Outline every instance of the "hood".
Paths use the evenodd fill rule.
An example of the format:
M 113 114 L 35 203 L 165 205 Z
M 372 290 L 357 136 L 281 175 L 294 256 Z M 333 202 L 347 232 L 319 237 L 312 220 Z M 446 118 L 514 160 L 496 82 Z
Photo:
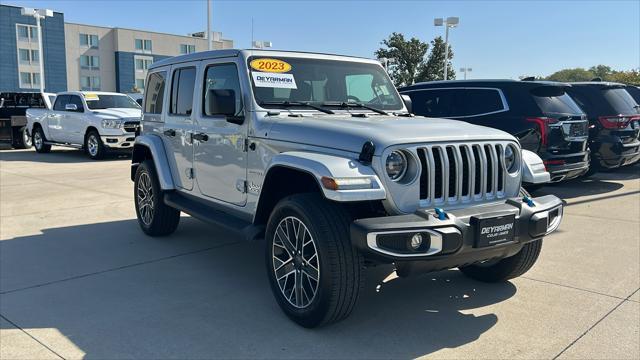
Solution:
M 107 117 L 126 118 L 134 118 L 139 121 L 141 117 L 141 109 L 131 108 L 109 108 L 107 109 L 100 109 L 92 110 L 93 113 L 99 115 Z
M 384 149 L 391 145 L 439 142 L 454 142 L 496 140 L 516 140 L 513 136 L 503 131 L 487 127 L 470 124 L 462 121 L 434 118 L 419 117 L 373 116 L 362 118 L 334 115 L 322 115 L 303 117 L 279 117 L 271 128 L 268 137 L 275 140 L 286 141 L 339 149 L 354 152 L 360 152 L 365 141 L 372 140 L 376 147 L 376 155 L 380 155 Z

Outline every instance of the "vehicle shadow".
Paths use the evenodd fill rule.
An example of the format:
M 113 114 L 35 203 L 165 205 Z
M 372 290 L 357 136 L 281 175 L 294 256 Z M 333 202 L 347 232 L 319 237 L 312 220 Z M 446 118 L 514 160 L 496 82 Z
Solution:
M 588 177 L 583 177 L 562 182 L 547 185 L 539 189 L 532 191 L 532 195 L 539 196 L 551 194 L 564 199 L 571 199 L 580 197 L 604 194 L 616 191 L 623 188 L 624 184 L 617 182 L 620 181 L 635 180 L 640 179 L 640 164 L 624 167 L 606 172 L 599 172 Z
M 26 331 L 41 336 L 41 341 L 64 357 L 117 358 L 403 358 L 423 356 L 445 348 L 454 348 L 474 341 L 498 322 L 496 314 L 473 315 L 462 312 L 507 300 L 516 294 L 516 288 L 512 283 L 484 284 L 467 279 L 458 271 L 450 270 L 407 279 L 394 278 L 391 266 L 380 266 L 366 270 L 367 279 L 354 313 L 342 322 L 315 330 L 301 328 L 286 318 L 275 302 L 265 275 L 264 242 L 240 242 L 229 234 L 189 218 L 183 218 L 183 223 L 174 235 L 164 238 L 150 238 L 141 233 L 135 220 L 130 220 L 47 229 L 36 234 L 0 241 L 1 291 L 0 314 Z M 12 328 L 7 322 L 0 321 L 4 328 Z
M 131 153 L 119 152 L 107 153 L 104 159 L 98 160 L 91 160 L 83 150 L 63 148 L 59 147 L 53 147 L 50 153 L 41 154 L 32 149 L 22 150 L 6 150 L 0 151 L 0 161 L 32 162 L 39 163 L 75 163 L 101 161 L 113 161 L 118 160 L 131 159 Z

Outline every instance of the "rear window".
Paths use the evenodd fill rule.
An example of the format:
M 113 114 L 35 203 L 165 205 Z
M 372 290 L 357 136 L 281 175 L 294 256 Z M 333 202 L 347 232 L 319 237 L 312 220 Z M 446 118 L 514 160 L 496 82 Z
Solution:
M 532 90 L 531 92 L 536 103 L 545 115 L 554 114 L 564 114 L 579 115 L 583 114 L 583 111 L 570 96 L 566 93 L 564 88 L 560 87 L 540 87 Z
M 608 103 L 609 103 L 618 114 L 622 114 L 627 115 L 640 113 L 640 112 L 635 101 L 627 91 L 623 88 L 609 88 L 603 90 L 603 94 Z
M 492 113 L 504 110 L 505 108 L 499 91 L 495 89 L 466 89 L 464 92 L 464 111 L 453 111 L 454 115 L 452 116 L 475 116 Z
M 145 113 L 158 114 L 162 113 L 164 94 L 165 84 L 165 80 L 166 72 L 157 72 L 149 75 L 146 90 L 144 106 L 145 104 Z

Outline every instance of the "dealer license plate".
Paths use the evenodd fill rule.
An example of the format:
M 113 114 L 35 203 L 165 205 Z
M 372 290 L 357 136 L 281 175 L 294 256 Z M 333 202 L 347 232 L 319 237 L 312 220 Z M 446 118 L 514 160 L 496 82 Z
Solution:
M 493 246 L 513 241 L 515 232 L 515 215 L 510 214 L 500 216 L 476 219 L 476 238 L 475 247 L 484 247 Z

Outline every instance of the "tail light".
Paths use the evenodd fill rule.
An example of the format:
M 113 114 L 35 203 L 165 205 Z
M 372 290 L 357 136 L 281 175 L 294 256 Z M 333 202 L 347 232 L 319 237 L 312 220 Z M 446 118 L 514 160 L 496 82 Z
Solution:
M 602 126 L 607 129 L 623 129 L 627 127 L 631 121 L 636 121 L 640 119 L 640 117 L 633 117 L 627 116 L 618 115 L 614 116 L 602 116 L 598 118 L 599 121 Z
M 537 117 L 533 118 L 528 118 L 525 120 L 536 123 L 538 125 L 541 138 L 541 143 L 546 146 L 548 141 L 548 129 L 549 125 L 558 123 L 559 121 L 558 119 L 546 117 Z

